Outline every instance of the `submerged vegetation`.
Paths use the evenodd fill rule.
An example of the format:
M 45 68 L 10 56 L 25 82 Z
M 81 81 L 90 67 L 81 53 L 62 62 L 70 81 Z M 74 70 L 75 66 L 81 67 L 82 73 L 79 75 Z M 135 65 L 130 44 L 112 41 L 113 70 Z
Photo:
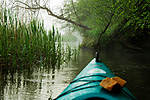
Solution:
M 10 11 L 5 9 L 5 10 L 0 12 L 0 60 L 0 64 L 1 68 L 5 68 L 16 69 L 20 68 L 24 69 L 27 68 L 31 68 L 33 65 L 38 66 L 45 66 L 50 68 L 51 67 L 58 66 L 58 67 L 64 62 L 68 60 L 70 60 L 73 55 L 77 56 L 77 50 L 72 50 L 70 46 L 67 46 L 67 48 L 64 48 L 61 35 L 53 26 L 52 29 L 47 32 L 44 28 L 44 22 L 36 21 L 38 20 L 34 19 L 27 25 L 19 20 L 18 20 L 16 16 L 14 17 L 10 15 Z

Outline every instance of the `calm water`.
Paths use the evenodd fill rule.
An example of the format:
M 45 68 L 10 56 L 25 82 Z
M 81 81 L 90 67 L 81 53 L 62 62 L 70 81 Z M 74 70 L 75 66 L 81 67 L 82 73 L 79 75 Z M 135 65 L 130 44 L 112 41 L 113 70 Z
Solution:
M 45 69 L 39 70 L 33 67 L 33 71 L 28 72 L 27 70 L 22 72 L 18 71 L 12 74 L 8 72 L 9 73 L 0 72 L 0 100 L 48 100 L 48 99 L 52 93 L 52 98 L 54 98 L 60 94 L 66 87 L 75 77 L 93 58 L 95 54 L 95 51 L 89 50 L 82 50 L 80 53 L 80 57 L 78 61 L 75 62 L 73 61 L 67 64 L 62 65 L 60 69 L 47 70 Z M 130 91 L 140 100 L 150 100 L 150 84 L 149 86 L 150 80 L 150 63 L 149 58 L 150 60 L 150 53 L 136 52 L 138 51 L 128 50 L 118 50 L 120 51 L 114 50 L 116 51 L 108 50 L 104 50 L 100 52 L 100 57 L 103 62 L 117 75 L 121 77 L 127 81 L 127 86 Z

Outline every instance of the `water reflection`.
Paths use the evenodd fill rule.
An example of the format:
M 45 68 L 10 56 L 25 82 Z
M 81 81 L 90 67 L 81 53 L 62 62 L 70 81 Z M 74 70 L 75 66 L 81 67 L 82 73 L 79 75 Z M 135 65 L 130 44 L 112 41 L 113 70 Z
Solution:
M 89 50 L 81 50 L 79 60 L 75 62 L 73 61 L 66 64 L 64 64 L 58 69 L 49 69 L 51 70 L 45 69 L 38 69 L 33 67 L 33 69 L 29 71 L 28 70 L 12 72 L 8 71 L 0 71 L 0 100 L 48 100 L 48 99 L 52 93 L 52 98 L 54 98 L 58 96 L 76 76 L 90 61 L 94 57 L 95 53 L 95 51 Z M 150 77 L 149 79 L 150 73 L 150 65 L 149 58 L 150 54 L 132 51 L 133 50 L 113 51 L 108 51 L 110 52 L 103 50 L 105 51 L 100 51 L 100 57 L 105 64 L 117 75 L 128 81 L 126 82 L 128 82 L 127 86 L 135 96 L 139 99 L 147 100 L 150 99 L 150 87 L 149 82 L 150 84 Z
M 22 71 L 17 71 L 13 73 L 10 72 L 4 73 L 1 72 L 0 81 L 0 100 L 39 100 L 48 100 L 48 97 L 49 99 L 51 92 L 53 98 L 57 96 L 69 83 L 76 75 L 77 72 L 78 74 L 78 69 L 76 66 L 72 66 L 71 63 L 67 63 L 69 64 L 65 64 L 58 69 L 49 69 L 51 70 L 43 69 L 39 69 L 35 68 L 28 72 L 28 70 Z
M 149 61 L 150 53 L 144 52 L 142 52 L 131 50 L 124 49 L 126 50 L 118 51 L 110 51 L 109 53 L 103 52 L 101 56 L 105 64 L 117 75 L 127 80 L 127 86 L 132 93 L 138 98 L 136 99 L 143 100 L 149 100 L 150 98 L 150 87 L 149 82 L 150 84 L 150 77 L 149 79 L 150 73 L 150 63 Z

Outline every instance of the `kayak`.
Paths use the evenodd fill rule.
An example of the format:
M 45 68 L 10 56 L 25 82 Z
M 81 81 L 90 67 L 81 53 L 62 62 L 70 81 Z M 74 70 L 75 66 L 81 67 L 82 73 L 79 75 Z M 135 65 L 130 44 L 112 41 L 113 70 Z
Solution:
M 105 90 L 102 86 L 101 88 L 100 84 L 102 81 L 104 79 L 108 77 L 115 77 L 115 76 L 107 66 L 99 59 L 98 54 L 96 54 L 96 57 L 81 71 L 67 87 L 58 97 L 53 100 L 136 100 L 136 99 L 131 93 L 125 86 L 118 92 L 113 92 L 115 93 Z

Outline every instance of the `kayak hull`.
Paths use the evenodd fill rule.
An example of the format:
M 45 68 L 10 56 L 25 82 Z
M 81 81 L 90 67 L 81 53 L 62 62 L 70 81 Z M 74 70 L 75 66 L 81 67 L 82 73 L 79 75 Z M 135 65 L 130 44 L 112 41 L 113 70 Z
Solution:
M 123 87 L 123 88 L 120 92 L 114 93 L 108 91 L 104 89 L 99 85 L 101 81 L 107 77 L 115 77 L 115 76 L 108 67 L 106 67 L 104 63 L 99 61 L 98 63 L 96 60 L 96 58 L 95 58 L 77 75 L 76 77 L 68 86 L 56 99 L 57 100 L 88 100 L 92 99 L 97 100 L 101 99 L 102 100 L 136 100 L 136 99 L 130 92 L 126 87 Z

